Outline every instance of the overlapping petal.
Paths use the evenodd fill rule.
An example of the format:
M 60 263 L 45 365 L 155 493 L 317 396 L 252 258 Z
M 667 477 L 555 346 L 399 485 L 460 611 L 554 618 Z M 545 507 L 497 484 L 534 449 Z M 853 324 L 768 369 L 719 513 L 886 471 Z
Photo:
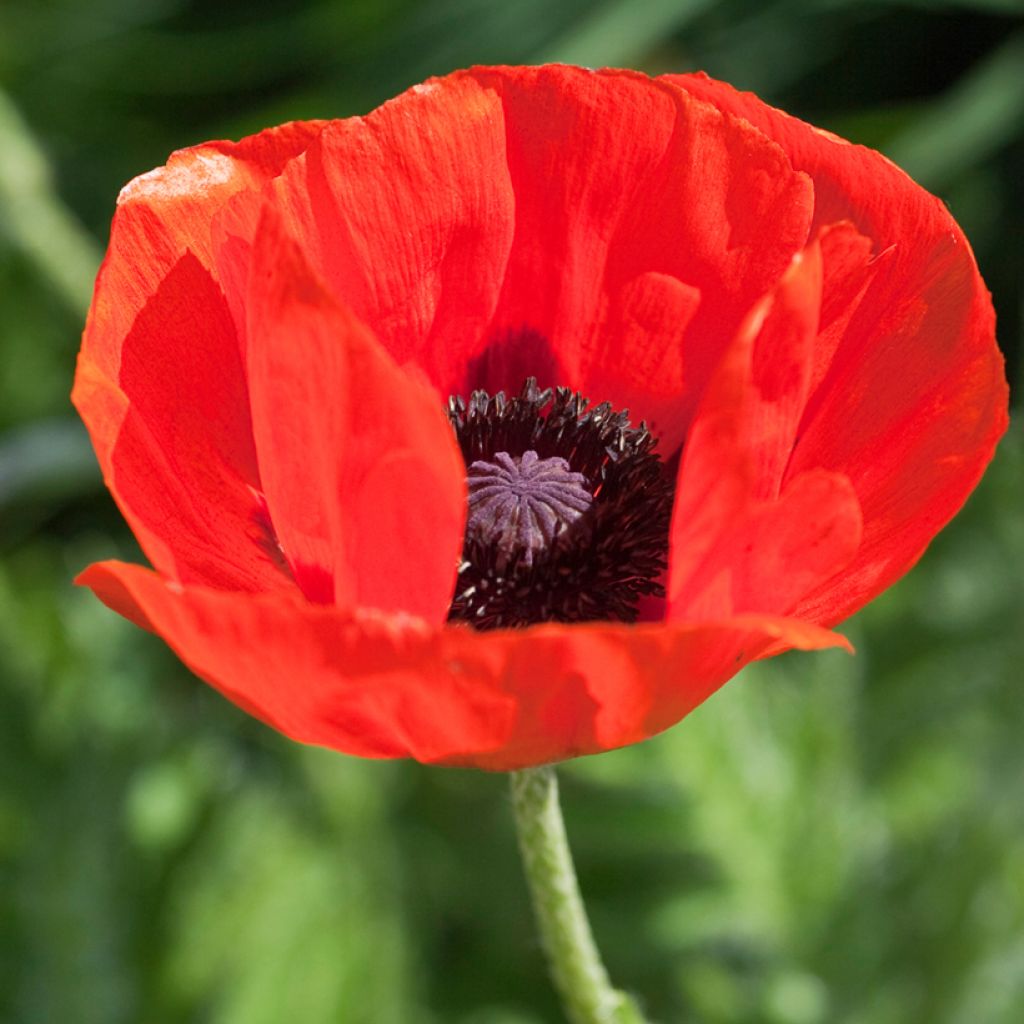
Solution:
M 348 609 L 359 607 L 408 612 L 436 623 L 444 622 L 451 599 L 463 534 L 466 501 L 465 470 L 451 430 L 432 388 L 403 373 L 363 324 L 328 295 L 310 271 L 296 243 L 286 235 L 278 217 L 268 209 L 257 233 L 250 283 L 247 361 L 261 477 L 277 538 L 300 586 L 310 599 Z
M 188 249 L 208 271 L 216 265 L 211 228 L 220 210 L 233 199 L 255 205 L 265 184 L 280 174 L 287 162 L 305 150 L 322 128 L 323 122 L 292 122 L 238 142 L 212 142 L 173 153 L 166 165 L 133 179 L 120 193 L 108 250 L 100 271 L 84 335 L 74 396 L 79 407 L 92 401 L 93 389 L 116 386 L 120 363 L 121 345 L 134 320 L 159 287 L 164 277 Z M 93 439 L 102 464 L 112 437 L 109 430 L 93 429 Z
M 274 185 L 274 203 L 309 261 L 336 295 L 370 328 L 398 364 L 417 364 L 444 396 L 464 389 L 467 365 L 480 348 L 501 289 L 521 198 L 514 193 L 506 161 L 506 125 L 499 97 L 469 77 L 455 76 L 418 86 L 368 115 L 330 123 L 302 158 L 293 162 Z
M 292 584 L 276 562 L 260 496 L 247 384 L 234 326 L 217 284 L 189 250 L 167 273 L 123 340 L 117 386 L 126 406 L 108 456 L 108 482 L 146 554 L 160 571 L 185 582 L 202 582 L 237 590 L 264 590 Z
M 293 122 L 237 142 L 212 142 L 174 153 L 166 165 L 136 178 L 122 189 L 84 333 L 72 397 L 90 433 L 104 477 L 151 561 L 169 574 L 256 589 L 279 581 L 261 546 L 263 534 L 259 499 L 245 489 L 256 484 L 240 338 L 226 315 L 226 298 L 219 284 L 212 225 L 227 203 L 258 207 L 262 188 L 321 131 L 322 122 Z M 221 405 L 210 432 L 220 437 L 201 438 L 204 402 Z M 177 407 L 184 420 L 191 420 L 191 435 L 168 415 L 174 411 L 174 388 L 189 399 Z M 230 520 L 223 530 L 243 529 L 250 551 L 240 538 L 217 537 L 216 520 Z M 148 402 L 160 422 L 132 407 Z M 212 465 L 203 465 L 210 448 L 216 449 Z M 205 487 L 197 485 L 196 476 L 205 476 Z M 222 550 L 224 565 L 218 565 L 217 550 Z M 188 445 L 198 444 L 191 458 Z
M 338 296 L 373 330 L 398 363 L 416 362 L 444 396 L 477 388 L 517 390 L 525 376 L 578 389 L 648 419 L 670 449 L 678 446 L 698 394 L 731 332 L 806 240 L 813 204 L 811 181 L 793 169 L 783 151 L 760 132 L 679 90 L 629 73 L 601 74 L 577 68 L 477 68 L 419 86 L 369 115 L 331 124 L 275 184 L 275 203 L 289 219 L 289 230 Z
M 93 566 L 79 578 L 113 608 L 164 637 L 194 671 L 242 707 L 294 738 L 356 754 L 505 769 L 615 748 L 671 726 L 749 661 L 785 649 L 846 645 L 828 629 L 902 574 L 972 490 L 1006 424 L 1006 391 L 988 297 L 966 242 L 944 207 L 879 155 L 846 143 L 701 75 L 649 79 L 636 73 L 551 67 L 472 69 L 418 86 L 363 118 L 289 125 L 244 140 L 185 149 L 123 190 L 83 342 L 73 397 L 91 433 L 106 480 L 157 572 L 113 562 Z M 665 601 L 645 604 L 642 624 L 591 623 L 484 632 L 446 624 L 465 523 L 465 469 L 442 408 L 448 395 L 519 387 L 525 377 L 573 388 L 649 421 L 676 476 Z
M 643 739 L 675 723 L 745 664 L 776 643 L 807 649 L 846 645 L 840 636 L 796 620 L 756 615 L 674 627 L 591 624 L 569 629 L 547 626 L 483 633 L 461 628 L 435 629 L 410 616 L 352 612 L 311 604 L 284 594 L 256 595 L 242 602 L 224 591 L 174 584 L 139 566 L 108 562 L 94 565 L 78 578 L 114 610 L 162 636 L 188 666 L 239 706 L 293 738 L 368 757 L 413 757 L 421 761 L 506 770 L 611 749 Z
M 993 342 L 994 312 L 967 240 L 944 206 L 877 152 L 853 145 L 702 74 L 666 78 L 696 97 L 747 120 L 778 143 L 798 170 L 806 172 L 814 181 L 814 222 L 817 227 L 848 220 L 872 243 L 874 266 L 848 276 L 846 305 L 819 352 L 815 390 L 808 402 L 788 470 L 792 477 L 814 466 L 846 474 L 856 490 L 863 514 L 865 537 L 849 570 L 806 598 L 795 611 L 829 625 L 838 622 L 901 576 L 921 554 L 930 540 L 957 511 L 979 479 L 1007 425 L 1007 390 L 1002 357 Z M 860 255 L 848 252 L 848 264 L 864 263 Z
M 861 511 L 853 486 L 843 474 L 815 468 L 790 476 L 788 466 L 812 382 L 814 349 L 821 317 L 824 281 L 822 244 L 818 240 L 797 256 L 776 287 L 752 309 L 717 367 L 687 437 L 678 478 L 672 526 L 667 615 L 670 620 L 714 617 L 752 611 L 788 614 L 809 593 L 844 570 L 858 550 L 862 532 Z
M 674 88 L 653 88 L 650 79 L 629 73 L 598 74 L 575 68 L 481 69 L 470 73 L 500 94 L 507 128 L 508 167 L 517 200 L 516 232 L 502 294 L 491 325 L 492 349 L 482 378 L 485 388 L 516 387 L 525 366 L 513 356 L 516 342 L 526 330 L 549 340 L 556 353 L 558 381 L 646 418 L 670 451 L 681 441 L 686 418 L 728 338 L 750 306 L 768 289 L 806 240 L 813 202 L 810 180 L 794 171 L 784 153 L 763 134 Z

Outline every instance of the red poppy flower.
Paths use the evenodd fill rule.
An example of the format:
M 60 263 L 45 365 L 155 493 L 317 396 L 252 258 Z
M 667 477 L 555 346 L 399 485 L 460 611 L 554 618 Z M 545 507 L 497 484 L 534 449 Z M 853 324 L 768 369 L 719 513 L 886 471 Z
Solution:
M 110 488 L 155 570 L 106 561 L 80 577 L 112 608 L 161 636 L 196 673 L 240 706 L 291 737 L 355 754 L 508 769 L 639 742 L 679 720 L 749 661 L 786 649 L 846 644 L 831 628 L 904 574 L 976 484 L 1006 423 L 1007 394 L 989 299 L 966 240 L 943 206 L 877 153 L 844 142 L 703 76 L 665 77 L 557 67 L 476 69 L 419 85 L 362 119 L 290 124 L 235 143 L 214 142 L 183 151 L 123 189 L 84 338 L 74 393 Z

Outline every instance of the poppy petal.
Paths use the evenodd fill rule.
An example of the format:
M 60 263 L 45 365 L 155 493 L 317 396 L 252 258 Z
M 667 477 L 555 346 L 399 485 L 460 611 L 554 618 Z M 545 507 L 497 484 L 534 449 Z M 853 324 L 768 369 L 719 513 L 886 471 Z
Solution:
M 789 467 L 792 475 L 816 466 L 843 473 L 853 482 L 864 514 L 865 532 L 860 552 L 843 577 L 811 594 L 798 610 L 824 624 L 838 622 L 894 582 L 918 559 L 931 539 L 959 509 L 979 479 L 1007 425 L 1008 394 L 1001 355 L 995 345 L 993 315 L 968 252 L 962 261 L 938 259 L 903 291 L 893 289 L 898 247 L 883 254 L 884 264 L 850 314 L 849 325 L 820 384 L 809 400 Z
M 258 134 L 240 142 L 212 142 L 173 153 L 165 166 L 143 174 L 127 184 L 119 195 L 108 250 L 99 273 L 84 334 L 72 399 L 89 430 L 104 476 L 111 476 L 110 453 L 128 406 L 118 388 L 122 345 L 134 321 L 187 249 L 207 270 L 214 267 L 210 223 L 230 199 L 245 196 L 256 204 L 262 188 L 287 162 L 303 151 L 320 131 L 323 122 L 294 122 Z
M 298 246 L 285 235 L 279 218 L 267 211 L 257 233 L 248 305 L 248 369 L 260 471 L 273 524 L 299 583 L 313 601 L 394 611 L 402 610 L 435 623 L 445 621 L 462 545 L 466 502 L 465 469 L 450 426 L 433 389 L 399 369 L 366 328 L 331 297 L 312 275 Z
M 846 638 L 802 621 L 777 616 L 739 615 L 711 621 L 629 626 L 609 622 L 566 626 L 546 625 L 481 635 L 468 629 L 446 631 L 451 658 L 459 665 L 473 665 L 483 658 L 494 659 L 491 670 L 505 691 L 516 699 L 516 715 L 501 748 L 445 758 L 447 762 L 502 771 L 602 752 L 645 740 L 677 723 L 750 662 L 768 653 L 792 648 L 810 650 L 837 647 L 852 651 Z
M 965 237 L 942 203 L 919 187 L 881 154 L 849 143 L 704 75 L 669 76 L 669 80 L 722 110 L 745 118 L 782 145 L 795 167 L 814 178 L 816 226 L 846 219 L 872 240 L 877 267 L 862 295 L 848 306 L 842 326 L 823 349 L 814 392 L 809 399 L 788 473 L 794 476 L 814 466 L 842 473 L 852 481 L 864 513 L 864 542 L 845 574 L 809 596 L 795 611 L 824 623 L 838 622 L 898 579 L 920 556 L 930 540 L 958 510 L 979 479 L 1007 425 L 1008 391 L 1002 357 L 995 343 L 992 305 Z
M 677 479 L 677 496 L 673 513 L 667 613 L 670 620 L 710 617 L 745 612 L 788 614 L 807 593 L 844 568 L 856 552 L 861 537 L 861 516 L 856 494 L 842 473 L 809 472 L 786 479 L 788 460 L 806 402 L 814 368 L 813 354 L 820 320 L 824 274 L 820 239 L 796 257 L 778 285 L 751 310 L 711 379 L 687 439 Z
M 115 407 L 120 425 L 109 457 L 108 484 L 151 562 L 172 578 L 235 590 L 264 590 L 294 585 L 274 557 L 274 542 L 263 517 L 246 386 L 234 326 L 219 288 L 194 255 L 187 251 L 168 272 L 123 339 L 117 392 L 128 405 Z M 98 428 L 100 421 L 94 406 L 91 425 Z
M 416 362 L 443 396 L 463 391 L 466 365 L 491 319 L 502 283 L 514 229 L 517 199 L 511 188 L 505 154 L 506 131 L 499 98 L 469 77 L 456 75 L 417 86 L 364 117 L 332 122 L 302 158 L 287 169 L 275 186 L 275 203 L 285 214 L 288 229 L 326 285 L 371 329 L 399 365 Z
M 400 365 L 414 359 L 443 396 L 479 388 L 517 390 L 530 375 L 630 407 L 677 447 L 697 393 L 742 315 L 778 276 L 806 240 L 812 205 L 810 181 L 793 170 L 783 152 L 759 132 L 676 89 L 637 75 L 549 65 L 542 68 L 477 68 L 418 86 L 365 117 L 332 123 L 274 185 L 275 202 L 285 212 L 289 229 L 331 290 L 367 324 Z M 643 371 L 653 365 L 662 371 L 654 380 Z M 613 354 L 621 373 L 606 370 Z
M 190 668 L 238 706 L 292 738 L 360 756 L 390 758 L 411 756 L 423 761 L 439 761 L 466 752 L 500 747 L 508 733 L 514 707 L 513 699 L 491 685 L 488 661 L 477 667 L 452 666 L 438 635 L 412 616 L 370 616 L 357 620 L 349 611 L 310 604 L 285 594 L 240 596 L 200 587 L 181 587 L 142 567 L 116 562 L 90 565 L 75 582 L 91 587 L 104 603 L 139 625 L 158 633 Z
M 610 749 L 647 738 L 682 718 L 744 665 L 775 645 L 811 649 L 848 645 L 842 637 L 806 623 L 769 616 L 739 616 L 726 621 L 665 627 L 600 624 L 572 627 L 545 626 L 484 634 L 463 627 L 432 630 L 410 616 L 354 616 L 341 610 L 308 604 L 283 594 L 239 597 L 204 588 L 168 583 L 149 570 L 115 561 L 91 565 L 78 579 L 114 610 L 161 635 L 191 669 L 243 709 L 297 740 L 367 757 L 413 757 L 421 761 L 505 770 Z
M 660 87 L 645 76 L 626 72 L 597 73 L 578 68 L 549 66 L 523 69 L 477 69 L 470 73 L 501 95 L 507 130 L 507 161 L 517 201 L 515 238 L 491 337 L 506 336 L 527 328 L 557 344 L 562 379 L 546 382 L 572 385 L 595 400 L 608 400 L 650 423 L 669 451 L 678 445 L 695 401 L 726 343 L 753 302 L 771 286 L 806 241 L 812 206 L 811 182 L 792 168 L 784 153 L 761 133 L 674 88 Z M 485 380 L 488 389 L 518 387 L 515 379 Z M 652 315 L 651 306 L 664 299 L 665 316 Z M 653 379 L 644 373 L 654 364 L 661 374 Z M 635 325 L 624 337 L 620 330 L 624 320 Z
M 586 371 L 587 383 L 580 386 L 586 395 L 613 396 L 615 405 L 629 412 L 633 423 L 646 422 L 657 438 L 662 455 L 669 457 L 680 448 L 693 413 L 692 396 L 687 394 L 691 362 L 686 337 L 687 331 L 701 304 L 701 291 L 669 275 L 649 270 L 632 278 L 609 300 L 606 315 L 599 332 L 598 355 Z

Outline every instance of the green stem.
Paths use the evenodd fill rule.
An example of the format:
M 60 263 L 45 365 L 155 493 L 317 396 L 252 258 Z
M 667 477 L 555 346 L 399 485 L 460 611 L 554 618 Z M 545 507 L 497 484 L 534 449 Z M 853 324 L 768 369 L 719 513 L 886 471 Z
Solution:
M 567 1017 L 574 1024 L 646 1024 L 632 998 L 612 987 L 596 946 L 579 890 L 558 798 L 558 785 L 553 767 L 545 766 L 511 773 L 511 786 L 519 843 L 534 910 L 552 978 L 562 1000 Z

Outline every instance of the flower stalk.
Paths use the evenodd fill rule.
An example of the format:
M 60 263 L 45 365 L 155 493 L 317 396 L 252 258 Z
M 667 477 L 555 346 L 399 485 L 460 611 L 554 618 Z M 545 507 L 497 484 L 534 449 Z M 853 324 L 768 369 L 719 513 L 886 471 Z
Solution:
M 580 892 L 568 843 L 559 801 L 557 777 L 552 766 L 541 766 L 511 773 L 511 789 L 520 850 L 536 919 L 551 975 L 570 1024 L 645 1024 L 645 1019 L 632 999 L 612 986 L 595 943 Z

